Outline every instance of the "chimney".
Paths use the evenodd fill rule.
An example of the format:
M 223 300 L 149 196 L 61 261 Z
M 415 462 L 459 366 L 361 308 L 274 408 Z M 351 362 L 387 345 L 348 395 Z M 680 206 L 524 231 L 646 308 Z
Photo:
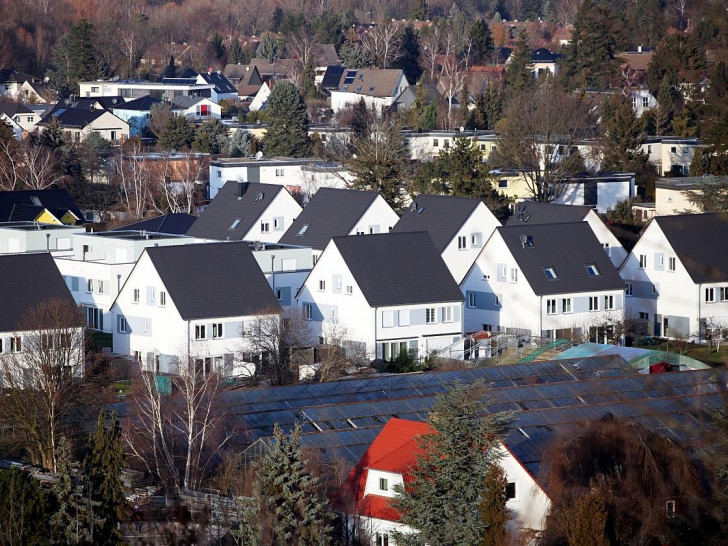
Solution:
M 245 187 L 245 183 L 241 181 L 240 180 L 237 184 L 237 199 L 241 199 L 245 193 L 246 189 Z

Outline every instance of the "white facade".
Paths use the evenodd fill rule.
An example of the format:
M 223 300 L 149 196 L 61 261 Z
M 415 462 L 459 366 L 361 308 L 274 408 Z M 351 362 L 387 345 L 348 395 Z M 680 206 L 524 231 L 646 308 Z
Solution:
M 308 276 L 313 266 L 313 253 L 311 248 L 305 247 L 291 247 L 263 244 L 261 248 L 253 250 L 253 255 L 265 276 L 280 305 L 285 309 L 296 306 L 295 297 Z
M 569 292 L 547 295 L 537 295 L 532 289 L 512 254 L 499 233 L 495 232 L 486 244 L 474 265 L 460 285 L 465 298 L 465 332 L 488 331 L 502 331 L 551 338 L 569 337 L 588 334 L 590 328 L 609 322 L 615 322 L 624 318 L 624 291 L 618 290 L 573 293 Z
M 215 102 L 208 98 L 203 98 L 191 106 L 185 108 L 173 104 L 173 112 L 178 115 L 182 115 L 187 119 L 193 121 L 207 121 L 215 119 L 220 120 L 222 116 L 222 108 Z
M 178 373 L 180 364 L 190 358 L 202 373 L 219 372 L 227 377 L 251 371 L 252 358 L 242 359 L 245 351 L 254 351 L 245 332 L 250 330 L 258 316 L 215 317 L 193 320 L 184 320 L 181 316 L 148 255 L 144 253 L 141 257 L 118 296 L 112 308 L 113 322 L 113 346 L 116 353 L 133 356 L 142 363 L 143 369 L 160 373 Z
M 322 253 L 298 294 L 296 300 L 305 318 L 310 321 L 313 334 L 324 338 L 331 324 L 338 324 L 346 330 L 346 340 L 365 344 L 368 359 L 381 358 L 387 360 L 397 357 L 402 350 L 415 352 L 422 357 L 434 350 L 449 346 L 463 337 L 462 301 L 427 303 L 402 306 L 371 307 L 364 296 L 347 264 L 332 241 Z M 433 300 L 437 302 L 437 295 L 433 293 Z
M 642 117 L 645 113 L 651 109 L 658 107 L 658 104 L 656 99 L 648 89 L 639 88 L 630 90 L 630 92 L 632 107 L 636 117 Z
M 11 253 L 55 251 L 69 251 L 72 247 L 72 238 L 74 234 L 85 232 L 85 228 L 81 227 L 34 223 L 35 222 L 9 222 L 0 224 L 0 254 Z
M 627 252 L 617 238 L 605 224 L 593 209 L 589 211 L 584 219 L 589 225 L 600 243 L 605 250 L 615 268 L 619 268 L 626 258 L 628 253 Z
M 266 104 L 269 97 L 271 93 L 271 89 L 268 82 L 264 82 L 249 105 L 249 111 L 258 111 L 262 109 Z
M 628 318 L 646 321 L 650 335 L 682 339 L 692 339 L 705 338 L 700 326 L 701 318 L 712 326 L 725 328 L 728 324 L 728 282 L 696 284 L 677 256 L 657 221 L 652 221 L 649 225 L 620 269 L 620 273 L 626 284 L 626 314 Z
M 494 132 L 490 131 L 469 131 L 465 132 L 451 131 L 432 131 L 423 133 L 409 132 L 403 133 L 409 145 L 412 160 L 426 160 L 438 157 L 443 150 L 447 150 L 453 143 L 454 139 L 462 137 L 467 137 L 476 144 L 483 155 L 483 159 L 487 160 L 491 152 L 495 150 L 497 143 L 497 138 Z
M 698 180 L 694 178 L 684 178 L 676 177 L 674 178 L 666 178 L 656 181 L 655 186 L 655 205 L 654 216 L 661 216 L 674 215 L 688 213 L 699 213 L 703 212 L 700 208 L 688 199 L 688 194 L 696 192 L 699 188 Z
M 383 97 L 381 93 L 378 96 L 368 95 L 367 90 L 359 86 L 357 90 L 356 83 L 331 91 L 331 108 L 334 113 L 350 108 L 359 103 L 362 98 L 368 108 L 374 108 L 377 110 L 386 109 L 390 107 L 398 96 L 410 85 L 402 71 L 394 86 L 388 90 L 389 94 Z
M 155 98 L 169 101 L 176 96 L 199 96 L 205 94 L 210 95 L 215 101 L 214 92 L 214 84 L 200 84 L 160 83 L 134 80 L 107 81 L 79 82 L 79 97 L 92 97 L 121 96 L 127 101 L 149 95 Z
M 648 161 L 656 167 L 658 174 L 662 176 L 671 173 L 681 175 L 687 175 L 696 149 L 700 144 L 699 140 L 695 138 L 663 137 L 649 137 L 641 146 L 642 153 L 646 154 Z

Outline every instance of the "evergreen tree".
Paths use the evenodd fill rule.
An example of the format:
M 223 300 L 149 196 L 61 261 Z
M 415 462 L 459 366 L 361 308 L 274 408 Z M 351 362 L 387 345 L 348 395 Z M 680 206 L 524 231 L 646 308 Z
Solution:
M 628 170 L 633 161 L 641 155 L 641 146 L 645 138 L 645 127 L 644 120 L 635 116 L 630 101 L 618 93 L 609 97 L 602 105 L 601 114 L 602 120 L 600 128 L 604 142 L 604 158 L 602 164 L 602 169 L 622 171 Z
M 162 129 L 157 142 L 158 146 L 164 150 L 175 150 L 177 151 L 190 148 L 195 138 L 195 129 L 184 116 L 172 115 Z
M 222 36 L 219 32 L 215 32 L 209 41 L 209 44 L 213 50 L 217 59 L 220 60 L 225 56 L 226 51 L 226 47 L 223 40 Z
M 106 71 L 102 60 L 95 47 L 96 40 L 93 26 L 86 19 L 81 19 L 69 29 L 67 33 L 60 39 L 53 50 L 51 62 L 51 67 L 48 72 L 48 76 L 62 98 L 79 92 L 78 82 L 95 80 L 105 76 Z
M 301 446 L 301 428 L 298 424 L 291 435 L 285 435 L 279 426 L 275 424 L 274 433 L 274 442 L 269 451 L 260 462 L 255 495 L 262 513 L 265 543 L 278 546 L 290 545 L 294 546 L 330 544 L 329 508 L 319 491 L 320 487 L 319 480 L 307 466 Z
M 228 52 L 228 64 L 245 64 L 245 53 L 237 37 L 235 37 L 232 42 L 230 48 Z
M 595 490 L 586 495 L 576 506 L 576 514 L 575 521 L 571 524 L 568 536 L 568 546 L 579 546 L 587 544 L 594 546 L 609 546 L 610 542 L 606 534 L 607 516 L 604 504 L 599 495 L 599 490 Z
M 60 150 L 66 146 L 65 134 L 62 125 L 56 116 L 51 116 L 46 128 L 40 134 L 38 138 L 38 143 L 53 150 Z
M 273 15 L 271 19 L 271 28 L 272 32 L 278 32 L 281 24 L 283 21 L 285 14 L 283 10 L 280 6 L 276 6 L 274 10 Z
M 493 464 L 488 469 L 485 479 L 485 488 L 482 501 L 479 508 L 481 520 L 487 525 L 480 543 L 481 546 L 502 546 L 507 543 L 506 538 L 506 525 L 509 519 L 508 511 L 505 506 L 507 500 L 506 495 L 507 480 L 504 471 L 499 465 Z
M 502 95 L 498 89 L 493 86 L 489 86 L 485 91 L 477 96 L 475 106 L 475 118 L 476 128 L 481 129 L 494 129 L 496 125 L 501 118 L 503 113 L 503 100 Z
M 203 123 L 196 131 L 192 147 L 195 151 L 213 154 L 219 154 L 229 149 L 230 145 L 230 139 L 228 133 L 227 126 L 216 119 L 212 119 Z
M 311 152 L 311 144 L 308 135 L 308 128 L 309 122 L 305 103 L 293 82 L 283 81 L 276 84 L 271 92 L 266 109 L 267 132 L 263 140 L 264 152 L 269 156 L 298 157 L 307 157 Z
M 502 481 L 486 482 L 486 476 L 494 477 L 489 468 L 499 462 L 498 437 L 504 430 L 507 419 L 504 415 L 488 415 L 480 398 L 479 385 L 468 387 L 458 386 L 442 394 L 434 405 L 428 421 L 434 432 L 418 439 L 422 451 L 410 473 L 406 488 L 397 485 L 393 505 L 402 515 L 401 521 L 417 530 L 420 543 L 477 545 L 482 541 L 486 532 L 502 521 L 500 517 L 485 521 L 480 510 L 485 499 L 501 491 Z
M 6 122 L 3 119 L 0 123 L 0 143 L 10 142 L 9 141 L 14 138 L 14 133 L 12 127 Z
M 176 62 L 174 56 L 170 55 L 169 61 L 164 70 L 162 74 L 162 78 L 174 78 L 176 74 Z
M 268 60 L 271 63 L 275 62 L 280 57 L 281 51 L 279 43 L 272 34 L 268 33 L 262 39 L 256 51 L 256 57 Z
M 17 468 L 13 468 L 9 470 L 0 470 L 0 544 L 42 544 L 47 542 L 51 532 L 49 521 L 52 511 L 49 496 L 45 490 L 41 488 L 37 480 L 24 471 Z
M 437 124 L 437 106 L 433 103 L 428 103 L 425 107 L 421 116 L 420 117 L 420 128 L 425 131 L 432 130 L 436 128 Z
M 229 141 L 228 155 L 233 158 L 238 157 L 245 157 L 252 155 L 251 150 L 251 145 L 253 141 L 253 134 L 246 130 L 242 129 L 237 129 L 233 134 Z
M 302 92 L 304 97 L 310 99 L 319 97 L 318 91 L 315 84 L 315 69 L 312 60 L 310 58 L 304 68 L 302 76 Z
M 517 96 L 535 87 L 536 83 L 534 75 L 532 71 L 529 67 L 531 63 L 531 52 L 527 30 L 523 29 L 520 34 L 514 50 L 509 61 L 506 74 L 506 88 L 512 96 Z
M 662 82 L 666 79 L 676 84 L 688 83 L 696 86 L 707 65 L 705 49 L 698 43 L 694 37 L 686 35 L 669 35 L 659 43 L 653 55 L 647 70 L 646 83 L 653 95 L 658 95 Z
M 427 0 L 415 0 L 410 7 L 410 12 L 409 19 L 413 21 L 425 21 L 429 20 L 431 15 L 431 11 Z
M 352 69 L 356 69 L 370 67 L 372 63 L 370 55 L 362 46 L 354 29 L 350 29 L 344 42 L 339 51 L 339 55 L 345 67 Z
M 91 492 L 91 498 L 99 504 L 95 512 L 104 522 L 96 527 L 94 534 L 94 539 L 97 544 L 112 545 L 119 545 L 124 543 L 123 537 L 117 524 L 124 518 L 125 499 L 121 479 L 121 473 L 124 463 L 124 450 L 121 429 L 118 416 L 115 412 L 110 415 L 103 411 L 99 414 L 95 432 L 89 437 L 89 451 L 86 458 L 85 464 Z
M 485 57 L 493 48 L 493 42 L 489 27 L 484 19 L 478 18 L 468 26 L 467 35 L 468 39 L 472 41 L 471 58 L 473 64 L 478 64 L 482 63 Z
M 419 80 L 422 73 L 422 70 L 419 64 L 420 50 L 419 39 L 419 35 L 412 25 L 410 23 L 401 30 L 399 37 L 400 55 L 394 63 L 394 67 L 402 69 L 408 81 L 415 82 Z
M 616 73 L 618 62 L 616 58 L 616 40 L 611 30 L 611 20 L 612 14 L 606 6 L 594 0 L 585 0 L 577 13 L 572 34 L 572 38 L 566 47 L 565 55 L 561 60 L 561 67 L 560 78 L 565 88 L 570 90 L 578 88 L 583 90 L 587 88 L 603 89 L 608 87 L 609 81 Z

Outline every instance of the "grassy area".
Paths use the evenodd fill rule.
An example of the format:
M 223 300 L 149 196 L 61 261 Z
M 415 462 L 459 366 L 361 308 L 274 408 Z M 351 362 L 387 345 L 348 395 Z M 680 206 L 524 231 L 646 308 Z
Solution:
M 113 385 L 115 389 L 118 396 L 123 397 L 127 396 L 131 390 L 131 381 L 127 380 L 121 381 L 115 381 Z
M 635 345 L 635 347 L 653 350 L 671 352 L 684 355 L 686 356 L 713 366 L 725 365 L 728 364 L 728 343 L 721 343 L 719 352 L 714 343 L 710 352 L 707 344 L 698 344 L 679 341 L 663 341 L 655 345 Z

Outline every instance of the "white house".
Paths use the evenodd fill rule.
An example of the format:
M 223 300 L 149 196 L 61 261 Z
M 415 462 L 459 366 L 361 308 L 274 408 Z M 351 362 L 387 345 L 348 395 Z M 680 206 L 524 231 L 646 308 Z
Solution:
M 328 188 L 321 188 L 314 195 L 298 217 L 279 240 L 282 244 L 311 247 L 314 251 L 314 259 L 320 255 L 331 239 L 336 236 L 386 233 L 390 231 L 400 218 L 377 192 Z
M 697 205 L 691 202 L 689 198 L 690 193 L 694 194 L 700 191 L 702 182 L 715 183 L 721 181 L 721 177 L 706 176 L 704 177 L 679 177 L 661 178 L 655 181 L 655 204 L 654 211 L 656 216 L 664 216 L 689 213 L 701 213 L 702 209 Z
M 113 303 L 132 269 L 145 248 L 153 246 L 163 246 L 189 244 L 195 241 L 191 238 L 150 232 L 130 230 L 92 233 L 86 233 L 82 231 L 73 234 L 69 245 L 63 238 L 58 240 L 58 251 L 53 253 L 56 266 L 61 273 L 76 303 L 83 311 L 89 329 L 113 333 L 113 322 L 109 314 Z M 69 249 L 62 253 L 63 248 Z
M 182 96 L 172 98 L 172 112 L 177 115 L 180 115 L 192 121 L 206 121 L 214 119 L 221 119 L 222 111 L 220 105 L 209 98 L 205 97 Z
M 465 296 L 465 329 L 470 332 L 483 330 L 504 331 L 547 338 L 590 339 L 608 339 L 610 327 L 624 318 L 624 284 L 602 245 L 597 239 L 587 222 L 574 222 L 528 226 L 516 225 L 497 228 L 461 284 L 462 291 Z
M 114 105 L 110 109 L 113 114 L 124 121 L 129 124 L 130 137 L 142 136 L 148 124 L 148 121 L 151 115 L 151 108 L 155 105 L 164 103 L 160 100 L 147 95 L 139 98 L 130 100 L 125 102 L 121 101 Z
M 589 225 L 597 238 L 604 248 L 615 267 L 619 267 L 627 256 L 627 252 L 620 242 L 604 223 L 594 209 L 588 206 L 568 205 L 530 201 L 523 201 L 514 205 L 512 214 L 503 224 L 508 226 L 519 225 L 526 229 L 530 229 L 529 226 L 533 225 L 584 221 Z
M 279 318 L 282 310 L 246 243 L 231 242 L 147 248 L 137 262 L 112 306 L 115 322 L 113 329 L 113 346 L 115 352 L 134 356 L 147 371 L 177 374 L 181 360 L 191 359 L 198 373 L 218 372 L 231 377 L 250 370 L 256 349 L 247 335 L 260 317 Z
M 722 213 L 665 216 L 653 218 L 620 269 L 620 273 L 626 285 L 626 313 L 628 318 L 645 322 L 649 333 L 656 336 L 684 339 L 705 339 L 712 329 L 721 330 L 728 327 L 728 256 L 721 248 L 720 241 L 728 232 L 728 215 Z
M 250 104 L 249 109 L 251 111 L 258 111 L 264 108 L 271 93 L 273 86 L 277 80 L 269 80 L 261 85 Z
M 455 280 L 459 284 L 479 254 L 484 243 L 500 223 L 493 214 L 481 200 L 473 198 L 420 194 L 414 199 L 412 204 L 402 215 L 397 223 L 392 229 L 393 233 L 403 232 L 426 231 L 430 236 Z
M 537 78 L 545 77 L 547 75 L 556 76 L 558 72 L 558 62 L 562 55 L 551 51 L 545 48 L 539 48 L 531 53 L 531 63 L 529 67 Z
M 296 306 L 295 297 L 308 276 L 313 266 L 313 252 L 311 248 L 267 243 L 251 243 L 249 245 L 258 264 L 265 276 L 276 298 L 284 309 Z
M 204 96 L 211 97 L 216 85 L 209 83 L 197 83 L 195 79 L 186 79 L 182 81 L 153 82 L 134 80 L 79 82 L 79 96 L 84 97 L 97 97 L 120 96 L 126 101 L 150 95 L 155 98 L 168 101 L 177 96 Z
M 670 136 L 653 136 L 646 138 L 641 147 L 642 153 L 646 154 L 649 162 L 654 165 L 661 176 L 674 175 L 685 175 L 689 174 L 689 170 L 695 151 L 700 145 L 699 139 L 694 137 L 685 138 Z
M 202 239 L 223 240 L 241 240 L 277 243 L 303 209 L 283 186 L 241 182 L 228 182 L 218 193 L 202 214 L 187 231 L 187 235 Z
M 384 233 L 373 235 L 334 237 L 318 259 L 296 298 L 305 318 L 309 320 L 314 334 L 326 338 L 328 326 L 338 324 L 346 331 L 346 340 L 362 344 L 370 358 L 389 360 L 396 358 L 402 350 L 420 358 L 435 350 L 447 347 L 462 339 L 462 295 L 429 236 L 423 232 L 407 233 Z
M 110 111 L 99 109 L 88 110 L 80 108 L 71 108 L 67 109 L 59 109 L 47 116 L 38 124 L 44 131 L 52 116 L 59 121 L 64 132 L 75 142 L 83 141 L 89 135 L 94 132 L 113 143 L 129 138 L 130 130 L 129 124 L 115 115 Z
M 40 120 L 40 116 L 34 111 L 19 103 L 0 102 L 0 122 L 4 121 L 9 124 L 13 128 L 15 136 L 18 140 L 22 139 L 24 134 L 32 133 L 35 129 L 37 124 Z
M 368 69 L 354 69 L 344 70 L 337 89 L 331 89 L 331 107 L 334 113 L 351 107 L 363 99 L 367 107 L 379 110 L 389 108 L 395 100 L 409 85 L 406 77 L 401 69 L 384 69 L 370 68 Z
M 43 223 L 30 221 L 19 221 L 15 222 L 0 222 L 0 254 L 9 253 L 38 252 L 67 251 L 72 248 L 72 238 L 73 234 L 85 232 L 85 228 L 81 226 L 71 226 L 60 224 Z

